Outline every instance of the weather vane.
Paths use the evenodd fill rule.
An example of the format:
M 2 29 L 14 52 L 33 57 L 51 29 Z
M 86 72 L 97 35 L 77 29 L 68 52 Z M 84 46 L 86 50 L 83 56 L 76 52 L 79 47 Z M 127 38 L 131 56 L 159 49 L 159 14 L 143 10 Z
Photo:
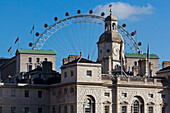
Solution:
M 110 9 L 110 15 L 112 15 L 112 4 L 109 5 Z

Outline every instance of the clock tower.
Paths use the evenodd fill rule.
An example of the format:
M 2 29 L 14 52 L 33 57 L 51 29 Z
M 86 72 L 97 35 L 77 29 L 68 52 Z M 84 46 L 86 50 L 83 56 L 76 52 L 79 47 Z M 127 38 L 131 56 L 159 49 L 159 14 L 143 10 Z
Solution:
M 123 69 L 124 65 L 124 43 L 123 38 L 120 33 L 119 34 L 117 30 L 118 22 L 118 21 L 116 17 L 112 15 L 112 10 L 110 10 L 110 15 L 105 18 L 105 31 L 100 37 L 98 43 L 97 41 L 98 49 L 98 57 L 97 61 L 101 63 L 102 65 L 102 72 L 103 74 L 107 74 L 120 73 L 121 69 L 122 69 Z M 122 68 L 121 67 L 122 65 Z

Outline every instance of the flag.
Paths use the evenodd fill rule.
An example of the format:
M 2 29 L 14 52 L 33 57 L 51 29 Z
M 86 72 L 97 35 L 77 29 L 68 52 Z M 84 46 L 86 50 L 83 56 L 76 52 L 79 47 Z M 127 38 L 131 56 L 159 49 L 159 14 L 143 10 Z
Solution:
M 147 59 L 149 62 L 149 45 L 148 43 L 147 55 Z
M 135 31 L 131 33 L 131 36 L 134 36 L 136 33 L 136 29 Z
M 90 56 L 88 53 L 88 61 L 90 57 Z
M 30 34 L 32 34 L 33 29 L 34 31 L 34 26 L 33 24 L 32 31 L 31 29 Z
M 12 48 L 11 46 L 8 50 L 8 52 L 10 52 Z
M 19 37 L 18 36 L 15 42 L 15 44 L 19 41 Z

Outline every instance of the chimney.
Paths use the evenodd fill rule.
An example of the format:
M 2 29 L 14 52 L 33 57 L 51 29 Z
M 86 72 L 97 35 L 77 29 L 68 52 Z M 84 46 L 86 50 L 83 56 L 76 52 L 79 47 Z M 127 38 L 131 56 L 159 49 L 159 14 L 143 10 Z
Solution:
M 52 70 L 52 62 L 44 61 L 43 60 L 42 67 L 42 71 L 45 72 L 51 72 Z
M 105 56 L 104 58 L 103 56 L 102 63 L 102 74 L 111 74 L 112 73 L 111 70 L 112 72 L 111 67 L 111 56 Z

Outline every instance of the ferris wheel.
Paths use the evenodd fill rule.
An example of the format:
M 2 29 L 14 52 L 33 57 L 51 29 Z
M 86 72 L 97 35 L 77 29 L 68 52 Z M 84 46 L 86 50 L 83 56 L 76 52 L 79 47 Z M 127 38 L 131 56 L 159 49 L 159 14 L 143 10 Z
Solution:
M 93 15 L 93 11 L 91 10 L 90 9 L 89 14 L 81 14 L 81 12 L 79 9 L 77 12 L 77 15 L 73 16 L 69 16 L 69 14 L 67 11 L 65 14 L 66 18 L 60 20 L 59 21 L 57 17 L 54 18 L 55 22 L 53 25 L 44 24 L 44 27 L 47 29 L 42 33 L 40 33 L 36 32 L 37 39 L 35 43 L 31 43 L 28 45 L 32 47 L 32 49 L 42 49 L 43 47 L 47 48 L 46 44 L 51 38 L 52 40 L 50 41 L 54 44 L 48 44 L 52 46 L 51 47 L 55 48 L 57 53 L 61 53 L 60 56 L 63 56 L 68 57 L 63 53 L 70 52 L 72 48 L 75 51 L 69 54 L 77 54 L 77 51 L 79 52 L 86 51 L 83 53 L 86 53 L 86 57 L 89 53 L 94 54 L 90 56 L 94 56 L 97 47 L 95 44 L 99 38 L 100 35 L 104 32 L 104 28 L 105 22 L 104 23 L 105 18 L 104 15 L 105 15 L 103 11 L 101 14 L 101 16 Z M 118 31 L 123 37 L 125 44 L 125 52 L 128 53 L 141 53 L 140 47 L 141 43 L 141 42 L 138 43 L 129 32 L 125 29 L 126 25 L 126 24 L 121 25 L 118 25 Z M 70 34 L 72 34 L 74 38 L 69 38 L 70 36 L 69 32 L 73 32 Z M 65 33 L 61 33 L 62 29 L 66 29 Z M 94 48 L 95 50 L 92 50 L 93 47 L 89 47 L 92 45 L 94 45 Z M 98 33 L 98 36 L 95 36 L 94 34 L 96 33 Z M 80 27 L 84 29 L 81 31 L 80 32 Z M 55 34 L 60 34 L 60 36 L 56 36 Z M 78 36 L 77 34 L 81 34 L 83 36 Z M 90 36 L 88 35 L 93 33 L 93 35 Z M 56 43 L 56 44 L 53 42 L 59 42 L 58 44 Z M 100 29 L 99 27 L 95 27 L 100 25 Z M 99 32 L 96 32 L 97 28 Z M 66 49 L 63 51 L 64 47 Z M 93 52 L 88 52 L 90 50 Z M 85 31 L 89 31 L 90 32 L 85 32 Z M 61 35 L 65 35 L 66 36 L 61 36 Z M 89 39 L 88 38 L 90 37 L 93 37 Z M 87 42 L 86 39 L 87 39 L 89 40 Z M 81 50 L 76 50 L 78 49 L 82 49 Z M 96 26 L 92 26 L 92 25 L 96 25 Z M 61 40 L 65 38 L 65 40 Z M 51 49 L 53 48 L 49 48 L 47 49 Z M 88 27 L 85 26 L 88 25 Z M 82 42 L 82 43 L 79 42 L 83 41 Z M 94 44 L 91 44 L 93 43 L 94 41 Z M 68 46 L 67 48 L 65 47 Z M 75 29 L 76 27 L 76 31 Z

